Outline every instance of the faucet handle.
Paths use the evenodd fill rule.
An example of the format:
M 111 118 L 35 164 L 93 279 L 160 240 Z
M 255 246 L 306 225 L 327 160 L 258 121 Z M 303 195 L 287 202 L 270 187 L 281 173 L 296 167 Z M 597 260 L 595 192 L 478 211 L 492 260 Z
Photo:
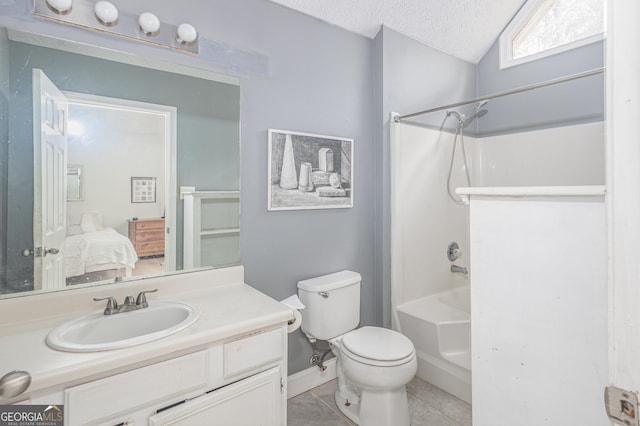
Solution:
M 108 302 L 104 312 L 105 315 L 110 315 L 117 311 L 118 309 L 118 304 L 115 298 L 110 296 L 109 297 L 99 298 L 93 298 L 94 301 L 99 301 L 108 300 Z
M 136 299 L 136 305 L 142 306 L 142 308 L 144 308 L 148 307 L 148 302 L 147 302 L 145 294 L 148 293 L 158 292 L 158 288 L 153 290 L 143 291 L 139 293 Z

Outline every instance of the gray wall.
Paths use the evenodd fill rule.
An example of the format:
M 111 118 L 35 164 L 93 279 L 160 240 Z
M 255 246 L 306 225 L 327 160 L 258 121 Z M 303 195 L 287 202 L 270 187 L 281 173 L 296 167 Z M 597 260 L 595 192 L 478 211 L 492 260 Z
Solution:
M 362 274 L 361 324 L 378 324 L 374 274 L 374 200 L 376 171 L 374 161 L 373 118 L 372 41 L 264 0 L 193 0 L 176 7 L 174 2 L 162 0 L 154 2 L 152 9 L 162 20 L 175 25 L 187 20 L 199 29 L 203 48 L 199 58 L 74 28 L 40 21 L 30 17 L 26 1 L 0 7 L 0 21 L 29 30 L 103 46 L 144 56 L 241 76 L 241 253 L 248 283 L 278 300 L 296 292 L 296 284 L 298 280 L 350 268 Z M 354 138 L 354 207 L 349 209 L 267 212 L 267 130 L 272 128 Z M 307 368 L 312 349 L 298 330 L 289 339 L 289 371 L 294 372 Z M 149 6 L 122 0 L 113 3 L 124 11 L 141 12 Z
M 242 79 L 242 210 L 241 253 L 248 283 L 277 299 L 282 299 L 296 292 L 296 285 L 298 280 L 345 269 L 361 272 L 363 278 L 361 294 L 361 325 L 377 324 L 375 299 L 373 230 L 375 225 L 373 210 L 375 187 L 373 181 L 377 172 L 373 163 L 372 54 L 371 41 L 279 6 L 263 1 L 229 2 L 214 10 L 223 11 L 227 19 L 218 37 L 228 33 L 236 42 L 262 52 L 269 57 L 270 73 L 269 77 L 251 77 Z M 267 212 L 267 132 L 269 128 L 354 138 L 354 208 L 348 209 Z M 289 339 L 289 372 L 299 371 L 309 366 L 310 345 L 298 330 Z
M 594 76 L 493 100 L 484 107 L 487 111 L 477 122 L 478 137 L 599 121 L 604 120 L 604 110 L 605 106 L 604 91 L 605 86 L 604 73 Z M 540 59 L 500 70 L 499 65 L 499 41 L 497 40 L 478 65 L 478 97 L 596 69 L 604 66 L 604 42 L 598 42 Z
M 458 59 L 387 28 L 383 28 L 374 41 L 376 52 L 376 67 L 381 67 L 381 75 L 377 75 L 375 120 L 376 138 L 376 185 L 377 189 L 376 210 L 376 273 L 379 284 L 377 288 L 383 324 L 388 327 L 391 323 L 390 270 L 390 163 L 389 159 L 390 147 L 390 137 L 389 118 L 391 113 L 407 114 L 467 99 L 474 98 L 476 91 L 475 77 L 476 73 L 476 65 Z M 442 112 L 427 117 L 427 122 L 440 124 L 446 115 Z

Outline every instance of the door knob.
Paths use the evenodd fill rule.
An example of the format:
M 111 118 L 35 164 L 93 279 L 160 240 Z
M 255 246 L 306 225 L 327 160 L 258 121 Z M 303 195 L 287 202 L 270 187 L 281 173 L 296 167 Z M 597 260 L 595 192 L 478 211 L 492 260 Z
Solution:
M 42 257 L 48 255 L 46 254 L 50 254 L 54 255 L 57 254 L 61 251 L 60 250 L 56 248 L 41 248 L 39 247 L 34 250 L 32 249 L 25 249 L 22 251 L 22 255 L 26 257 L 33 256 L 35 253 L 35 257 Z

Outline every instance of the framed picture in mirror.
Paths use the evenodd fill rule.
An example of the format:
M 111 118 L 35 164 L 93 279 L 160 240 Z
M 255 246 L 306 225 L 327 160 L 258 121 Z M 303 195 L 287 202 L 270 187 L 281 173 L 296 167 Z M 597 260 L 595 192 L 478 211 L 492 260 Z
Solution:
M 156 177 L 131 177 L 131 203 L 156 203 Z

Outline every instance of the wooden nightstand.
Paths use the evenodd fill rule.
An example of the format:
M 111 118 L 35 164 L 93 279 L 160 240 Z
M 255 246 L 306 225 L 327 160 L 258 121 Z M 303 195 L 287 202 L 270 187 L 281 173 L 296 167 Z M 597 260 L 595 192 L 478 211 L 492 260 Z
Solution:
M 164 255 L 165 235 L 165 220 L 162 218 L 152 218 L 148 219 L 128 220 L 129 226 L 129 238 L 132 242 L 137 253 L 138 257 L 142 257 Z

